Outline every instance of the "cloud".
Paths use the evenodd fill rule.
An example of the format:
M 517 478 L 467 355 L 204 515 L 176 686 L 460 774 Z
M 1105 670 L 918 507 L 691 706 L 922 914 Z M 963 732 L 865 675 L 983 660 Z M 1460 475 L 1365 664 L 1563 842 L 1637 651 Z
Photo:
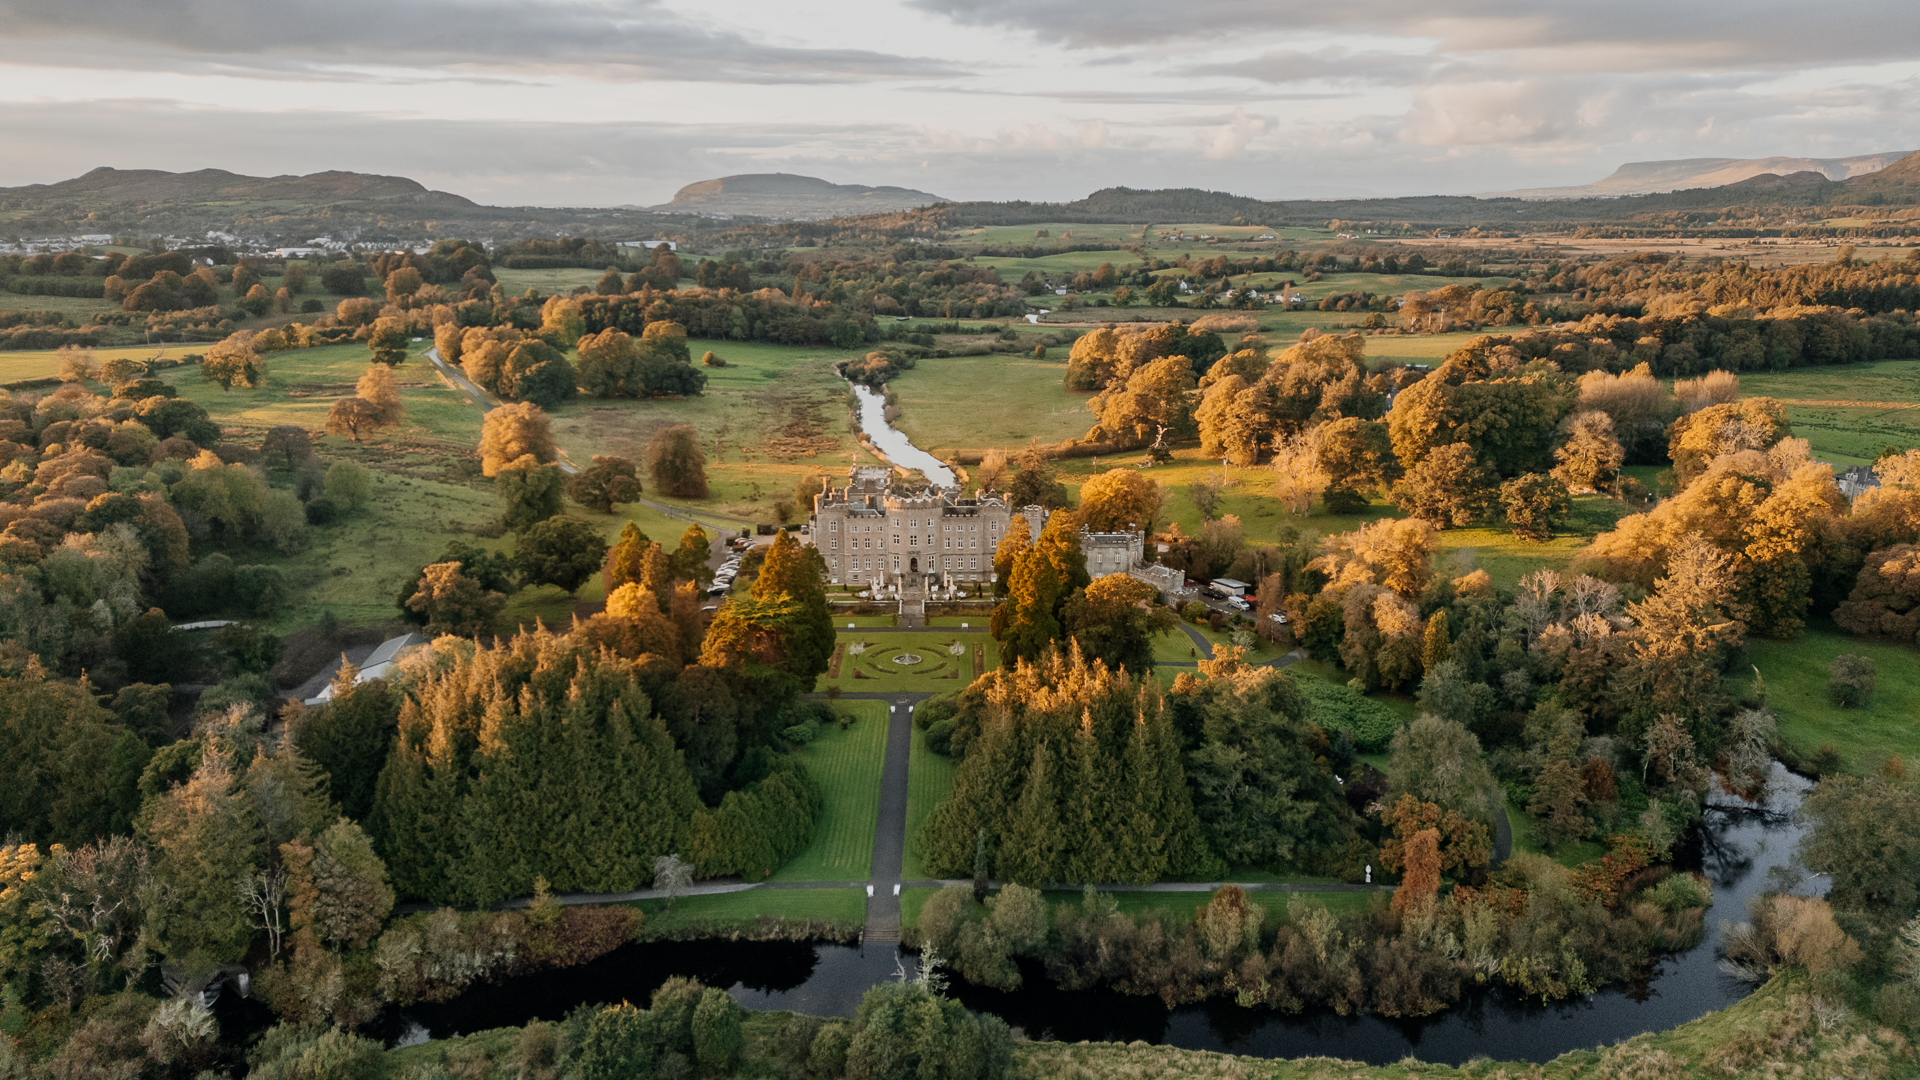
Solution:
M 1122 48 L 1185 40 L 1217 40 L 1225 27 L 1237 34 L 1334 32 L 1423 42 L 1451 55 L 1536 50 L 1583 53 L 1605 70 L 1792 69 L 1818 64 L 1847 64 L 1920 57 L 1920 7 L 1909 0 L 1838 0 L 1815 11 L 1791 0 L 1755 0 L 1739 6 L 1659 0 L 1461 0 L 1438 6 L 1419 0 L 1352 0 L 1334 5 L 1251 4 L 1241 0 L 1191 0 L 1175 5 L 1156 0 L 1113 0 L 1093 6 L 1078 0 L 907 0 L 910 6 L 966 25 L 1004 27 L 1027 31 L 1042 41 L 1086 48 Z
M 336 65 L 370 65 L 490 74 L 535 71 L 625 81 L 677 80 L 703 82 L 796 83 L 948 78 L 970 72 L 933 60 L 859 49 L 790 47 L 766 44 L 736 30 L 705 27 L 683 20 L 655 0 L 632 0 L 620 6 L 563 0 L 506 4 L 495 0 L 133 0 L 0 0 L 0 39 L 34 43 L 32 49 L 11 49 L 8 62 L 192 70 L 197 59 L 209 70 L 319 72 Z
M 1250 117 L 1243 108 L 1236 106 L 1231 116 L 1218 128 L 1195 132 L 1195 140 L 1208 159 L 1217 161 L 1239 157 L 1251 141 L 1267 131 L 1268 123 L 1264 118 Z
M 1273 84 L 1313 81 L 1398 86 L 1412 85 L 1432 79 L 1446 64 L 1435 57 L 1383 51 L 1358 52 L 1336 47 L 1328 47 L 1311 52 L 1294 49 L 1273 50 L 1249 59 L 1191 65 L 1176 72 L 1183 75 L 1239 76 Z

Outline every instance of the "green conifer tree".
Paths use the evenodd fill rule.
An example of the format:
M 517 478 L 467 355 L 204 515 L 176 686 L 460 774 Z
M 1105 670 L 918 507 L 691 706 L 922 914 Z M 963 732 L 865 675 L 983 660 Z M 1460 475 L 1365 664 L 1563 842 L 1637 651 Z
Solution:
M 1047 742 L 1043 739 L 1035 746 L 999 852 L 998 867 L 1000 880 L 1038 887 L 1055 880 L 1059 810 L 1053 778 L 1053 761 Z

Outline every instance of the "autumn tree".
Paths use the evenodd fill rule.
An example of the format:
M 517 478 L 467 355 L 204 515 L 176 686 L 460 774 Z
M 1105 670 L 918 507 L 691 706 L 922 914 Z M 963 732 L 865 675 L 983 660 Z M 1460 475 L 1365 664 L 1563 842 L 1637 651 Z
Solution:
M 1153 640 L 1175 628 L 1177 618 L 1169 609 L 1154 604 L 1157 594 L 1153 586 L 1124 574 L 1110 574 L 1098 578 L 1068 599 L 1062 613 L 1062 631 L 1076 642 L 1083 656 L 1105 662 L 1109 667 L 1144 673 L 1152 668 Z
M 1307 566 L 1327 576 L 1329 589 L 1336 592 L 1356 583 L 1376 584 L 1405 597 L 1419 597 L 1432 579 L 1432 559 L 1439 546 L 1435 528 L 1423 519 L 1384 519 L 1348 533 L 1337 534 L 1322 541 L 1322 554 Z
M 500 470 L 528 455 L 541 464 L 553 462 L 557 456 L 548 415 L 538 406 L 528 402 L 501 406 L 487 413 L 484 420 L 480 447 L 483 475 L 490 477 L 498 475 Z
M 286 424 L 270 428 L 263 438 L 261 449 L 263 455 L 282 458 L 285 468 L 292 469 L 312 455 L 312 441 L 307 429 L 298 425 Z
M 56 376 L 62 383 L 78 383 L 91 381 L 100 375 L 91 349 L 83 346 L 63 345 L 56 352 Z
M 1528 473 L 1508 481 L 1499 487 L 1498 499 L 1513 535 L 1525 540 L 1543 542 L 1551 539 L 1556 528 L 1563 524 L 1571 508 L 1571 502 L 1566 486 L 1557 478 L 1537 473 Z
M 382 317 L 375 320 L 367 338 L 371 359 L 373 363 L 391 368 L 404 362 L 407 356 L 410 335 L 402 321 L 391 317 Z
M 634 369 L 639 360 L 639 351 L 630 335 L 616 328 L 609 327 L 599 333 L 579 338 L 576 369 L 582 388 L 595 397 L 605 398 L 638 396 Z
M 1615 436 L 1613 419 L 1606 413 L 1598 410 L 1584 410 L 1573 413 L 1563 423 L 1565 439 L 1553 452 L 1556 464 L 1551 474 L 1575 492 L 1601 491 L 1613 481 L 1627 453 Z
M 686 424 L 676 424 L 655 432 L 647 447 L 647 461 L 656 489 L 665 494 L 676 498 L 705 499 L 709 493 L 705 457 L 700 448 L 694 428 Z
M 1080 523 L 1093 532 L 1151 532 L 1162 500 L 1159 485 L 1134 468 L 1117 468 L 1090 479 L 1081 488 Z
M 1401 883 L 1395 890 L 1391 904 L 1392 910 L 1403 916 L 1419 911 L 1431 902 L 1437 894 L 1440 880 L 1439 830 L 1431 828 L 1420 830 L 1406 841 L 1403 855 L 1404 869 Z
M 235 384 L 249 388 L 258 388 L 263 385 L 267 369 L 266 361 L 253 349 L 251 332 L 239 331 L 208 348 L 199 366 L 202 379 L 216 383 L 227 393 Z
M 626 458 L 595 455 L 590 467 L 569 478 L 566 483 L 566 492 L 569 498 L 604 514 L 612 514 L 614 503 L 632 503 L 640 497 L 642 490 L 634 464 Z
M 1411 467 L 1393 488 L 1391 498 L 1397 507 L 1440 528 L 1470 526 L 1484 516 L 1496 493 L 1495 476 L 1479 463 L 1471 446 L 1465 443 L 1453 443 L 1433 449 Z
M 632 521 L 624 525 L 617 542 L 609 550 L 602 569 L 604 592 L 610 597 L 622 584 L 641 582 L 643 559 L 652 542 Z
M 490 632 L 506 599 L 498 592 L 483 590 L 477 582 L 463 574 L 460 562 L 448 562 L 427 566 L 422 572 L 424 581 L 407 602 L 407 608 L 425 619 L 429 633 L 471 637 Z
M 1276 441 L 1270 466 L 1274 475 L 1274 496 L 1287 512 L 1304 517 L 1310 512 L 1314 498 L 1330 486 L 1331 476 L 1322 465 L 1318 451 L 1309 435 L 1302 434 Z
M 347 435 L 355 442 L 360 442 L 364 433 L 368 433 L 380 426 L 380 420 L 383 413 L 380 407 L 357 395 L 336 400 L 326 413 L 325 428 L 328 434 Z
M 376 423 L 383 427 L 399 425 L 404 418 L 405 411 L 392 368 L 383 362 L 376 362 L 356 382 L 355 395 L 373 405 L 378 411 Z

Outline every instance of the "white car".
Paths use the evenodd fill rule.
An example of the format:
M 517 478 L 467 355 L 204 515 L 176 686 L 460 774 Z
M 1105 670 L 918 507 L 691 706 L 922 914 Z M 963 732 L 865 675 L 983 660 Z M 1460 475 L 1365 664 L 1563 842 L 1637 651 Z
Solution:
M 1288 623 L 1288 616 L 1284 613 L 1278 612 L 1268 614 L 1268 620 L 1284 625 Z

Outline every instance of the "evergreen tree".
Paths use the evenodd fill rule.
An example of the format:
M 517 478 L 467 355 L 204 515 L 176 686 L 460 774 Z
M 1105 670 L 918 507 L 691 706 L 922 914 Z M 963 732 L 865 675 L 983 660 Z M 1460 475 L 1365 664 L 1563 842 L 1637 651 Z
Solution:
M 697 523 L 689 523 L 671 557 L 672 572 L 674 579 L 704 583 L 711 580 L 712 573 L 707 564 L 711 554 L 710 537 Z
M 610 549 L 603 565 L 602 576 L 605 593 L 610 597 L 621 585 L 642 580 L 642 559 L 651 542 L 632 521 L 624 525 L 617 543 Z
M 782 531 L 769 550 L 751 590 L 754 599 L 764 601 L 786 596 L 797 606 L 795 624 L 785 643 L 790 669 L 810 687 L 813 680 L 825 672 L 835 646 L 835 633 L 825 591 L 826 567 L 816 548 L 800 544 L 790 532 Z
M 327 774 L 330 792 L 348 818 L 366 821 L 373 804 L 376 785 L 396 736 L 401 698 L 383 678 L 356 683 L 353 666 L 343 663 L 330 701 L 310 711 L 294 730 L 295 745 Z
M 1013 809 L 999 854 L 999 878 L 1003 881 L 1039 886 L 1055 880 L 1059 807 L 1052 776 L 1053 762 L 1045 740 L 1035 745 L 1019 798 Z

